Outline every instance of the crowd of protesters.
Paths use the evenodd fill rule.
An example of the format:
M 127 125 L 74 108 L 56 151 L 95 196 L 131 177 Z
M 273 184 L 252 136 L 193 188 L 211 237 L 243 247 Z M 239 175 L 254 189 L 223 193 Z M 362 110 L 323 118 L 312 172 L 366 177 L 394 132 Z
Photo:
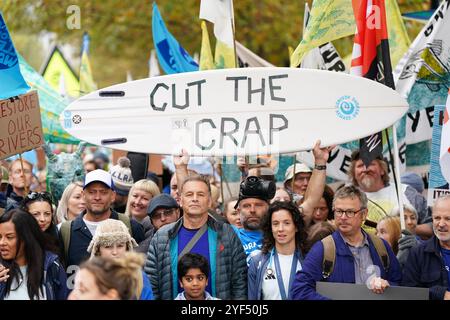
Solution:
M 70 299 L 203 300 L 226 299 L 246 300 L 329 299 L 318 292 L 316 285 L 318 281 L 363 284 L 374 294 L 383 294 L 389 286 L 421 287 L 429 289 L 429 299 L 450 301 L 450 196 L 443 196 L 427 207 L 420 176 L 412 173 L 405 174 L 400 189 L 402 194 L 405 228 L 401 230 L 400 215 L 395 185 L 390 179 L 387 161 L 377 157 L 368 167 L 363 163 L 358 152 L 353 153 L 348 182 L 326 185 L 327 162 L 332 148 L 321 148 L 319 141 L 312 150 L 316 164 L 311 168 L 297 161 L 286 170 L 283 181 L 277 181 L 269 161 L 250 164 L 240 157 L 237 164 L 242 173 L 239 191 L 225 200 L 217 176 L 200 174 L 188 166 L 190 156 L 185 152 L 172 158 L 176 169 L 165 185 L 159 176 L 151 173 L 136 180 L 129 158 L 123 157 L 113 164 L 108 156 L 101 152 L 83 154 L 84 177 L 78 181 L 67 179 L 61 198 L 56 198 L 44 173 L 35 174 L 33 164 L 25 160 L 2 161 L 0 199 L 0 300 L 61 300 Z

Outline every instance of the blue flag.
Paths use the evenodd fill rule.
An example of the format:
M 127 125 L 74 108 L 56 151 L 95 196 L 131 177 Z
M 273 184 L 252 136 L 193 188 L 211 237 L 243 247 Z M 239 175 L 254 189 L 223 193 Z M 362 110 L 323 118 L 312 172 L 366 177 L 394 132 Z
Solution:
M 155 46 L 159 62 L 166 74 L 172 74 L 176 73 L 198 71 L 199 67 L 197 63 L 193 59 L 171 34 L 167 29 L 158 9 L 156 3 L 153 3 L 153 7 L 152 26 L 154 46 Z
M 26 93 L 30 88 L 25 81 L 20 71 L 19 67 L 18 58 L 12 41 L 2 15 L 0 11 L 0 99 L 5 99 Z

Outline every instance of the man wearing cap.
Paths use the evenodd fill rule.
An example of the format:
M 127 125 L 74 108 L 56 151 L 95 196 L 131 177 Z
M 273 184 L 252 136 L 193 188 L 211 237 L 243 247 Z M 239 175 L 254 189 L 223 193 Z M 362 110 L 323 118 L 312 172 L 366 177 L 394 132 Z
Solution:
M 304 197 L 307 187 L 312 175 L 312 171 L 309 167 L 302 163 L 296 162 L 298 163 L 293 164 L 289 166 L 285 173 L 284 186 L 285 188 L 293 193 Z M 292 183 L 292 178 L 294 180 Z M 294 172 L 295 169 L 295 174 Z
M 247 256 L 247 262 L 249 262 L 250 258 L 259 252 L 262 246 L 263 234 L 261 230 L 262 223 L 268 209 L 270 199 L 275 195 L 275 185 L 273 188 L 273 194 L 270 195 L 269 193 L 257 195 L 250 195 L 246 193 L 244 185 L 251 177 L 248 177 L 241 185 L 239 197 L 235 207 L 240 214 L 240 218 L 243 228 L 236 228 L 234 225 L 233 228 L 238 235 L 241 241 Z M 320 141 L 317 141 L 314 147 L 313 152 L 315 160 L 315 169 L 311 175 L 311 180 L 305 193 L 305 200 L 300 207 L 304 216 L 305 224 L 308 226 L 312 218 L 313 211 L 322 196 L 324 188 L 326 176 L 326 163 L 329 156 L 329 151 L 333 148 L 320 148 Z M 260 179 L 259 184 L 264 183 Z
M 373 231 L 377 222 L 385 216 L 393 215 L 398 204 L 397 195 L 395 184 L 391 184 L 389 181 L 388 167 L 387 162 L 383 159 L 374 159 L 367 168 L 361 158 L 358 150 L 352 153 L 352 159 L 348 174 L 353 184 L 361 188 L 366 194 L 368 198 L 368 215 L 364 227 L 366 231 Z M 403 202 L 414 207 L 418 214 L 418 225 L 416 229 L 417 236 L 428 237 L 432 236 L 431 218 L 427 206 L 426 199 L 413 188 L 405 184 L 401 184 L 401 188 L 403 196 Z
M 86 210 L 81 213 L 75 220 L 62 223 L 60 231 L 61 239 L 64 244 L 64 249 L 67 266 L 78 265 L 85 259 L 89 257 L 87 249 L 99 223 L 107 219 L 113 219 L 120 220 L 126 224 L 132 236 L 138 243 L 144 240 L 144 233 L 142 225 L 122 214 L 118 213 L 111 208 L 113 202 L 116 194 L 114 190 L 114 186 L 111 175 L 107 172 L 101 169 L 97 169 L 86 174 L 83 189 L 83 198 L 86 204 Z M 70 234 L 69 239 L 65 238 L 65 230 L 68 230 L 67 234 Z
M 208 260 L 210 268 L 207 291 L 221 299 L 247 299 L 247 267 L 245 261 L 245 254 L 238 237 L 228 224 L 220 222 L 208 213 L 208 208 L 211 202 L 211 193 L 209 183 L 204 177 L 197 175 L 184 178 L 180 185 L 180 201 L 184 214 L 178 221 L 163 226 L 156 232 L 151 241 L 144 269 L 150 278 L 155 299 L 172 300 L 183 290 L 179 284 L 177 266 L 178 259 L 188 252 L 200 254 Z
M 150 220 L 151 224 L 149 230 L 146 234 L 146 238 L 143 242 L 139 243 L 139 248 L 136 249 L 136 251 L 141 252 L 147 254 L 150 242 L 157 230 L 163 226 L 174 222 L 178 220 L 180 216 L 180 209 L 178 203 L 170 195 L 166 194 L 159 194 L 151 200 L 147 210 L 147 214 Z

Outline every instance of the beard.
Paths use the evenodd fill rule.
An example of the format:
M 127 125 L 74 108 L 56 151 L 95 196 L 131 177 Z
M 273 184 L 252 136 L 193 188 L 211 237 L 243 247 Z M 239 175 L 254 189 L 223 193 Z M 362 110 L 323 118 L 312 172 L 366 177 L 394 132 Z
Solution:
M 95 208 L 91 207 L 89 209 L 88 205 L 87 208 L 92 215 L 97 216 L 103 215 L 106 212 L 111 208 L 108 206 L 106 206 L 100 209 L 100 208 L 93 209 Z
M 359 185 L 364 189 L 371 189 L 375 184 L 375 179 L 373 177 L 366 175 L 360 180 Z
M 245 227 L 243 228 L 254 231 L 262 229 L 261 228 L 261 221 L 257 222 L 249 222 L 246 220 L 241 224 Z
M 441 241 L 444 242 L 449 242 L 450 240 L 450 234 L 447 230 L 446 235 L 439 234 L 435 228 L 433 228 L 435 236 Z M 441 231 L 441 233 L 443 232 L 445 231 Z

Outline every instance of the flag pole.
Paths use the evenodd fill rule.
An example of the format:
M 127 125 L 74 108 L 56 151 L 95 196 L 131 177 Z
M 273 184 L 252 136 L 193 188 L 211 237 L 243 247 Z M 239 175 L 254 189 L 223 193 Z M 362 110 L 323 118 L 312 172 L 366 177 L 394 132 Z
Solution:
M 235 30 L 234 13 L 234 9 L 233 0 L 230 0 L 230 8 L 231 18 L 231 22 L 233 37 L 233 46 L 235 57 L 235 68 L 238 68 L 239 66 L 235 40 Z
M 394 159 L 395 163 L 394 170 L 395 171 L 394 178 L 396 183 L 398 199 L 399 208 L 400 216 L 400 220 L 401 230 L 405 230 L 404 210 L 403 203 L 402 189 L 400 179 L 400 173 L 399 171 L 400 167 L 400 163 L 398 151 L 397 133 L 396 129 L 396 125 L 395 124 L 392 126 L 393 136 Z

